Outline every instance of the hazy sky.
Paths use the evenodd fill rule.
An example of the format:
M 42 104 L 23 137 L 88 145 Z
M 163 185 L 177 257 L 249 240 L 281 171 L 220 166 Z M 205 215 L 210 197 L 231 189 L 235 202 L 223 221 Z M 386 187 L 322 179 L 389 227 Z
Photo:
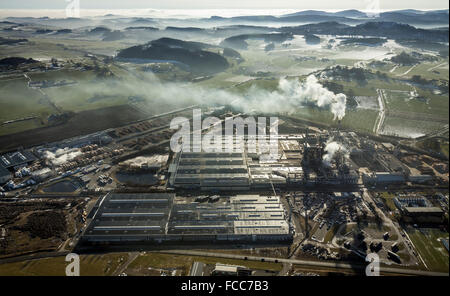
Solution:
M 144 8 L 167 9 L 212 9 L 216 8 L 269 9 L 274 8 L 283 9 L 287 8 L 300 10 L 309 9 L 348 9 L 371 10 L 371 7 L 378 7 L 382 10 L 407 9 L 448 9 L 449 5 L 447 0 L 342 0 L 256 0 L 152 0 L 148 1 L 142 0 L 78 0 L 82 9 L 133 9 Z M 0 8 L 7 9 L 64 9 L 70 0 L 0 0 Z

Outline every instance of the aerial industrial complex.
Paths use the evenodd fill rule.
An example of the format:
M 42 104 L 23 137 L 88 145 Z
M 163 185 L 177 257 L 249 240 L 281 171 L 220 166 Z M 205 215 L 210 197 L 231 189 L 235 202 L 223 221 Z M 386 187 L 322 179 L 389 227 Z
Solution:
M 68 242 L 77 252 L 135 250 L 156 250 L 166 248 L 209 248 L 213 243 L 216 248 L 263 248 L 268 254 L 289 248 L 291 259 L 300 256 L 315 257 L 322 260 L 361 260 L 369 252 L 376 251 L 384 264 L 415 266 L 423 260 L 414 242 L 413 230 L 409 227 L 402 228 L 394 223 L 442 225 L 448 212 L 448 193 L 435 191 L 448 185 L 448 174 L 439 169 L 447 164 L 438 159 L 427 156 L 418 156 L 413 152 L 388 142 L 383 142 L 339 129 L 328 130 L 306 126 L 299 127 L 297 133 L 276 134 L 277 153 L 267 158 L 267 151 L 257 148 L 251 151 L 248 138 L 241 139 L 241 150 L 198 152 L 185 151 L 171 152 L 166 148 L 174 131 L 160 123 L 178 115 L 189 115 L 190 109 L 182 109 L 117 128 L 7 153 L 1 156 L 2 192 L 3 199 L 16 198 L 24 194 L 34 198 L 87 198 L 84 207 L 74 214 L 81 218 L 76 233 Z M 212 274 L 226 273 L 220 265 L 217 270 L 204 266 Z M 225 110 L 219 117 L 223 120 L 232 114 Z M 252 272 L 243 267 L 237 270 Z
M 379 258 L 381 275 L 449 275 L 449 167 L 448 10 L 404 10 L 383 12 L 375 17 L 354 9 L 337 12 L 310 10 L 278 15 L 227 16 L 222 10 L 216 15 L 186 17 L 181 10 L 167 18 L 150 9 L 137 16 L 124 11 L 86 17 L 9 17 L 10 10 L 0 12 L 0 275 L 59 275 L 65 272 L 64 255 L 79 253 L 82 274 L 107 275 L 246 275 L 365 275 L 370 258 Z

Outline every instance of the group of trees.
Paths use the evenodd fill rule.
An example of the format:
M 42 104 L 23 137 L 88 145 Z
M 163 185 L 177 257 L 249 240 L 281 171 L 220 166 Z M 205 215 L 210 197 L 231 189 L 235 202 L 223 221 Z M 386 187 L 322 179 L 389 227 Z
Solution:
M 405 52 L 401 52 L 401 53 L 395 56 L 390 59 L 392 63 L 403 65 L 413 65 L 418 63 L 419 62 L 418 59 L 410 55 Z
M 337 65 L 336 67 L 332 68 L 332 76 L 339 77 L 340 77 L 344 80 L 348 81 L 355 80 L 359 82 L 363 82 L 367 80 L 366 74 L 365 71 L 368 71 L 362 68 L 354 67 L 351 68 L 349 67 Z
M 358 104 L 355 98 L 355 94 L 353 89 L 349 89 L 348 91 L 345 91 L 343 86 L 340 84 L 330 81 L 325 81 L 321 83 L 324 87 L 336 94 L 340 93 L 344 93 L 347 97 L 347 102 L 346 107 L 350 109 L 355 109 L 358 105 Z
M 44 239 L 54 237 L 62 238 L 66 231 L 67 223 L 63 211 L 46 211 L 44 212 L 36 212 L 31 214 L 27 217 L 27 221 L 25 225 L 20 227 L 22 231 L 28 231 L 32 237 L 38 237 Z

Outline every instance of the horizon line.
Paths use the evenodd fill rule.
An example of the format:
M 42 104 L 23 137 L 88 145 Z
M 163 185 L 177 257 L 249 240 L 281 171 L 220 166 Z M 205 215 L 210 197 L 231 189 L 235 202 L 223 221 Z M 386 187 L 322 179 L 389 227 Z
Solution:
M 448 7 L 444 8 L 417 9 L 413 8 L 391 9 L 363 10 L 354 8 L 344 9 L 307 9 L 285 8 L 268 9 L 260 8 L 192 8 L 187 9 L 173 8 L 80 8 L 80 12 L 84 11 L 89 13 L 76 18 L 88 18 L 103 17 L 112 14 L 112 16 L 122 16 L 149 17 L 157 19 L 174 18 L 191 18 L 195 19 L 216 16 L 227 18 L 239 16 L 274 16 L 278 17 L 294 13 L 306 11 L 313 11 L 334 13 L 353 10 L 365 13 L 372 13 L 377 12 L 382 13 L 409 10 L 413 10 L 421 12 L 436 11 L 449 11 Z M 19 18 L 23 17 L 34 18 L 44 18 L 55 19 L 68 18 L 61 15 L 50 15 L 53 14 L 59 14 L 64 12 L 66 8 L 8 8 L 6 9 L 1 9 L 0 18 Z M 192 14 L 188 12 L 205 12 L 208 11 L 213 12 L 208 15 Z M 166 12 L 168 15 L 150 15 L 158 12 L 162 13 Z M 240 13 L 230 14 L 229 12 L 240 11 Z M 24 13 L 29 11 L 30 15 Z M 220 13 L 220 11 L 228 13 Z M 45 15 L 46 11 L 49 15 Z

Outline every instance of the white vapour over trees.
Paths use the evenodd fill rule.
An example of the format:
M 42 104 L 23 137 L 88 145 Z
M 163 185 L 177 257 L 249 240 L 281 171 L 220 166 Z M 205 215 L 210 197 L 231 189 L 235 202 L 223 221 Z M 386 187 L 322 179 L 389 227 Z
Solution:
M 285 112 L 292 112 L 293 109 L 308 104 L 313 104 L 319 107 L 330 109 L 334 116 L 334 120 L 340 120 L 345 116 L 346 106 L 346 94 L 335 94 L 322 86 L 314 75 L 309 75 L 304 83 L 297 80 L 289 81 L 285 79 L 281 79 L 279 83 L 279 89 L 275 94 L 281 97 L 277 99 Z
M 199 86 L 194 83 L 185 84 L 170 82 L 162 82 L 151 73 L 140 73 L 138 80 L 125 79 L 108 84 L 93 84 L 78 90 L 80 94 L 88 97 L 93 95 L 106 96 L 139 96 L 147 99 L 148 107 L 156 113 L 168 111 L 167 104 L 176 107 L 201 104 L 210 105 L 229 105 L 245 113 L 291 114 L 300 108 L 311 105 L 330 110 L 334 116 L 335 120 L 340 120 L 345 116 L 346 108 L 346 94 L 336 94 L 322 86 L 317 78 L 313 75 L 308 76 L 303 82 L 298 79 L 280 79 L 276 90 L 270 91 L 253 86 L 242 94 L 225 90 L 208 88 Z M 163 110 L 165 104 L 167 110 Z

